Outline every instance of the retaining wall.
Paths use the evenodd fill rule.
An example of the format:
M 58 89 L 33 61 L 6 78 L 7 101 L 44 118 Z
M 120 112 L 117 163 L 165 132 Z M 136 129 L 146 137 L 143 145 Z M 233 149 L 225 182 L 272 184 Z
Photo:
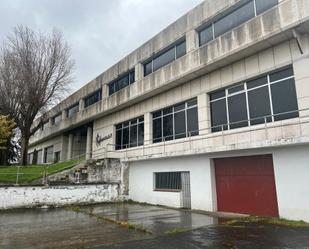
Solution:
M 78 185 L 56 186 L 30 186 L 8 187 L 0 187 L 0 209 L 20 208 L 42 206 L 46 205 L 49 206 L 62 206 L 70 204 L 86 204 L 108 202 L 114 202 L 123 200 L 125 198 L 120 195 L 120 188 L 119 184 L 94 184 L 92 185 Z

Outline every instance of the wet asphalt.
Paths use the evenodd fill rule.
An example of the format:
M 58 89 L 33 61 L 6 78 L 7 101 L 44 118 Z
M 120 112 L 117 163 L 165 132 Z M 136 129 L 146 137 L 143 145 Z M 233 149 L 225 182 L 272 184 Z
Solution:
M 36 249 L 41 248 L 119 248 L 132 249 L 145 248 L 176 249 L 198 248 L 219 248 L 278 249 L 309 249 L 309 228 L 296 228 L 258 223 L 240 223 L 232 225 L 224 225 L 216 218 L 206 215 L 183 211 L 151 206 L 123 204 L 103 204 L 91 206 L 84 206 L 78 212 L 62 208 L 56 209 L 28 209 L 0 212 L 0 248 L 11 248 L 15 249 L 24 248 Z M 124 221 L 147 230 L 149 233 L 124 227 L 110 221 L 110 219 L 117 221 Z

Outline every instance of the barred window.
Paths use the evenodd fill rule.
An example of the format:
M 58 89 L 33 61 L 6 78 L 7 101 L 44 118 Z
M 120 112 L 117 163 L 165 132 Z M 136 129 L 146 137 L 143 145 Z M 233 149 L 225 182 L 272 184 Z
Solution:
M 178 190 L 176 191 L 181 190 L 181 172 L 162 172 L 158 173 L 155 173 L 155 190 Z

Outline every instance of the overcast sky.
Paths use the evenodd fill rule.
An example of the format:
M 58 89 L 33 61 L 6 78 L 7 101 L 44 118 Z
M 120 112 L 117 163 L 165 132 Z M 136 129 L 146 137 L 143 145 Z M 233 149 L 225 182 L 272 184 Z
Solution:
M 65 38 L 72 48 L 72 56 L 76 63 L 74 75 L 75 80 L 72 86 L 72 90 L 76 90 L 94 78 L 152 37 L 175 20 L 203 1 L 201 0 L 0 0 L 0 43 L 13 28 L 13 27 L 20 24 L 24 24 L 36 30 L 49 32 L 55 27 L 63 32 Z

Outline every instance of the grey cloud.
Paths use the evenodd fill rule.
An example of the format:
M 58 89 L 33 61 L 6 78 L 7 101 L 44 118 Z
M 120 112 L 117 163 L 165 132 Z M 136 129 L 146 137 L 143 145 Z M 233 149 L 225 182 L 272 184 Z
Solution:
M 72 47 L 72 55 L 76 62 L 75 79 L 72 89 L 75 90 L 88 82 L 153 36 L 189 10 L 199 4 L 203 0 L 86 0 L 1 0 L 0 5 L 0 41 L 2 41 L 15 25 L 22 24 L 27 25 L 34 29 L 49 32 L 55 27 L 63 32 L 65 38 Z

